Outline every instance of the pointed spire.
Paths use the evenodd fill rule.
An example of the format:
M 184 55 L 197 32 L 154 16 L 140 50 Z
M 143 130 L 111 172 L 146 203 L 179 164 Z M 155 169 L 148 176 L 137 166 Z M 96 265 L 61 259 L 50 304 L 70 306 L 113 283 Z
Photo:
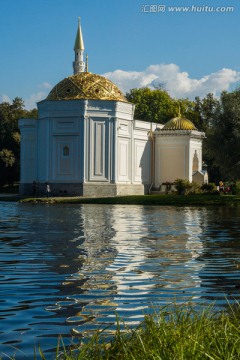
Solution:
M 75 41 L 74 50 L 74 51 L 79 50 L 84 50 L 84 45 L 82 33 L 80 21 L 80 16 L 78 19 L 78 28 Z
M 75 60 L 73 63 L 73 67 L 74 75 L 85 71 L 85 63 L 83 59 L 84 51 L 84 46 L 83 39 L 80 22 L 80 17 L 78 20 L 78 28 L 76 37 L 75 42 L 74 48 L 75 54 Z

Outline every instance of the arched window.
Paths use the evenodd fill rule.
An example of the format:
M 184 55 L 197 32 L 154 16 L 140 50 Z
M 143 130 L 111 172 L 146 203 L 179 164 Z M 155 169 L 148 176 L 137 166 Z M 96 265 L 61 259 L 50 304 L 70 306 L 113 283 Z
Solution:
M 69 152 L 70 154 L 69 147 L 68 146 L 64 146 L 63 148 L 63 152 L 61 153 L 63 153 L 63 157 L 69 157 Z
M 197 152 L 196 149 L 193 157 L 193 162 L 192 171 L 194 172 L 198 171 L 199 167 L 199 161 Z

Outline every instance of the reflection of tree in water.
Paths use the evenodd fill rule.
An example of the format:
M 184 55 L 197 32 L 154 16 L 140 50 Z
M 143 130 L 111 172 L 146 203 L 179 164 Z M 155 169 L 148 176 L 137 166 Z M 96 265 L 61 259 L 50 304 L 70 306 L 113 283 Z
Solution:
M 209 225 L 204 229 L 203 238 L 204 251 L 199 259 L 199 261 L 205 264 L 203 271 L 201 271 L 200 276 L 201 276 L 204 298 L 211 300 L 219 299 L 219 303 L 226 304 L 226 297 L 229 299 L 239 299 L 240 295 L 240 280 L 239 276 L 240 262 L 239 227 L 239 221 L 240 211 L 239 207 L 221 207 L 215 208 L 214 212 L 210 211 L 207 213 Z
M 46 303 L 45 308 L 50 314 L 44 318 L 42 317 L 38 324 L 51 327 L 53 321 L 62 325 L 62 318 L 71 316 L 82 309 L 72 301 L 68 301 L 68 297 L 76 293 L 76 288 L 80 290 L 86 279 L 81 278 L 75 279 L 72 275 L 80 270 L 83 265 L 83 256 L 84 252 L 80 247 L 84 240 L 83 222 L 81 214 L 81 209 L 68 205 L 66 206 L 43 206 L 35 207 L 33 218 L 29 217 L 29 228 L 34 229 L 35 235 L 31 237 L 31 249 L 37 248 L 38 254 L 33 260 L 37 269 L 39 265 L 44 266 L 44 270 L 40 268 L 42 279 L 39 280 L 38 285 L 42 293 L 41 303 Z M 59 332 L 64 336 L 64 331 L 56 328 L 50 331 Z M 44 299 L 45 291 L 47 294 Z
M 80 296 L 87 290 L 97 286 L 98 280 L 98 271 L 103 279 L 103 272 L 108 262 L 115 258 L 112 253 L 115 249 L 111 249 L 109 241 L 114 233 L 111 227 L 111 213 L 106 206 L 99 211 L 98 207 L 93 206 L 73 207 L 66 209 L 72 215 L 62 216 L 55 214 L 53 219 L 51 212 L 45 215 L 45 230 L 41 237 L 42 241 L 48 244 L 49 250 L 54 256 L 49 258 L 49 265 L 52 271 L 65 276 L 65 280 L 58 285 L 59 295 L 64 295 L 73 299 L 75 295 Z
M 93 299 L 98 299 L 99 289 L 110 288 L 111 284 L 105 279 L 110 278 L 104 272 L 106 265 L 111 262 L 114 257 L 114 250 L 110 245 L 110 238 L 115 235 L 111 225 L 111 212 L 106 206 L 100 209 L 96 206 L 81 206 L 79 207 L 69 205 L 62 207 L 60 206 L 41 209 L 40 213 L 32 219 L 37 236 L 35 240 L 44 253 L 44 265 L 47 270 L 49 281 L 49 286 L 45 280 L 44 285 L 44 289 L 51 289 L 54 294 L 52 300 L 48 297 L 46 301 L 45 309 L 50 315 L 35 321 L 50 328 L 53 323 L 59 326 L 53 330 L 52 335 L 57 336 L 55 332 L 60 333 L 64 338 L 72 336 L 69 332 L 69 327 L 72 323 L 87 322 L 93 319 L 90 313 L 84 315 L 84 306 L 89 303 L 93 303 Z M 97 297 L 91 294 L 98 289 Z M 68 319 L 63 327 L 62 319 Z M 85 295 L 87 292 L 87 301 L 85 301 Z

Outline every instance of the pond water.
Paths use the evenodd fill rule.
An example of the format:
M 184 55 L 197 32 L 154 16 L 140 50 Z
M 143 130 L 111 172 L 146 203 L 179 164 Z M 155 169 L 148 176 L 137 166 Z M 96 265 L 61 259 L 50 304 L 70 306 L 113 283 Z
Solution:
M 240 207 L 186 208 L 166 207 L 103 205 L 30 205 L 4 202 L 0 203 L 0 357 L 14 356 L 18 359 L 33 359 L 34 348 L 40 344 L 48 359 L 54 359 L 53 353 L 60 333 L 66 345 L 79 342 L 79 337 L 84 336 L 99 328 L 105 328 L 110 335 L 116 327 L 116 315 L 131 327 L 137 325 L 145 315 L 171 303 L 183 303 L 189 301 L 199 304 L 208 304 L 214 301 L 217 308 L 226 306 L 227 301 L 240 300 L 240 244 L 239 227 Z

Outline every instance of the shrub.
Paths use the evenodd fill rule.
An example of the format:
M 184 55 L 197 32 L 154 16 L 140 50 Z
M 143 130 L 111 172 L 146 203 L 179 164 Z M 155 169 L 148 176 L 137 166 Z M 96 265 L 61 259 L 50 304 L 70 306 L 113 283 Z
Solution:
M 213 183 L 206 183 L 201 186 L 201 190 L 205 193 L 214 193 L 217 189 L 216 185 Z
M 236 181 L 235 189 L 236 193 L 236 195 L 240 195 L 240 181 L 238 181 L 240 180 Z
M 191 188 L 188 193 L 189 194 L 198 194 L 202 192 L 201 189 L 200 185 L 198 183 L 194 182 L 191 182 L 193 183 L 189 183 L 191 184 Z
M 184 195 L 188 194 L 192 187 L 192 185 L 188 180 L 184 179 L 176 179 L 174 183 L 178 195 Z

